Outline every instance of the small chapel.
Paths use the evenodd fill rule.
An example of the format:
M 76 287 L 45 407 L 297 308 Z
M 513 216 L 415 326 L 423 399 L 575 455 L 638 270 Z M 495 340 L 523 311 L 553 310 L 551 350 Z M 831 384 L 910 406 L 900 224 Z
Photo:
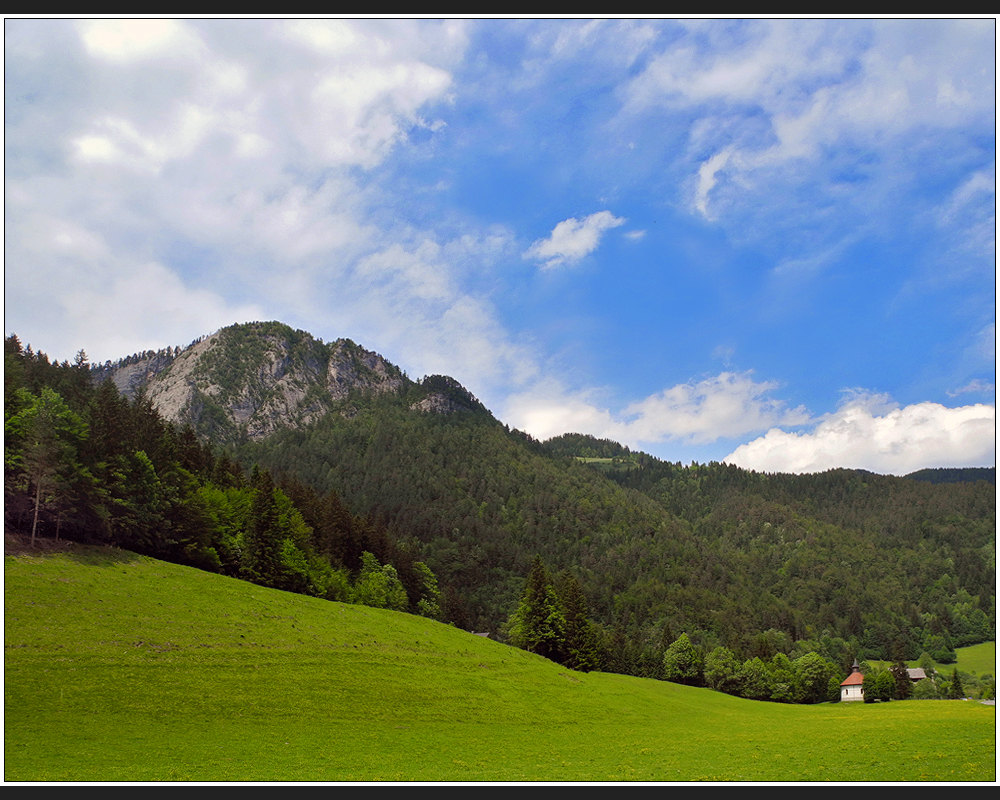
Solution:
M 851 673 L 841 684 L 841 701 L 863 701 L 863 681 L 864 677 L 861 672 L 856 658 L 853 664 Z

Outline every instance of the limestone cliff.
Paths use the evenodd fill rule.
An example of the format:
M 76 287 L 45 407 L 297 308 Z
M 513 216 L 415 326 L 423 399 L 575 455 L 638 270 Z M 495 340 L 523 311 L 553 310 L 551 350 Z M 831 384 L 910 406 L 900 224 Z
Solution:
M 112 380 L 124 395 L 134 398 L 141 390 L 167 420 L 190 424 L 199 432 L 221 440 L 261 439 L 281 428 L 303 426 L 330 412 L 354 413 L 353 400 L 376 397 L 396 398 L 413 410 L 449 413 L 486 410 L 455 380 L 438 375 L 415 383 L 382 356 L 343 338 L 328 345 L 306 333 L 274 321 L 231 326 L 195 341 L 188 348 L 141 354 L 95 371 L 95 380 Z

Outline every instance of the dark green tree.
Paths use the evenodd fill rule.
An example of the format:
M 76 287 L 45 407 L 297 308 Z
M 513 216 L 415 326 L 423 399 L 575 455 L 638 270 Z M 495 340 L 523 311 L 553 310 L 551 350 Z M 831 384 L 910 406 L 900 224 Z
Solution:
M 948 691 L 948 695 L 949 699 L 963 699 L 965 696 L 965 691 L 957 668 L 955 668 L 952 675 Z
M 559 576 L 558 595 L 565 624 L 564 643 L 562 647 L 562 663 L 573 669 L 586 672 L 597 668 L 599 661 L 598 635 L 589 617 L 587 601 L 579 582 L 572 573 L 564 572 Z
M 893 676 L 894 682 L 894 699 L 899 700 L 909 699 L 913 693 L 913 683 L 909 675 L 906 665 L 901 661 L 897 661 L 890 667 L 890 671 Z
M 877 669 L 865 674 L 862 686 L 865 703 L 872 703 L 876 701 L 886 702 L 892 700 L 895 692 L 895 680 L 891 672 L 886 669 Z
M 70 478 L 82 472 L 77 460 L 77 452 L 87 436 L 87 427 L 81 418 L 70 409 L 58 393 L 44 386 L 39 396 L 34 396 L 22 389 L 17 390 L 17 413 L 5 419 L 5 462 L 8 467 L 22 469 L 34 498 L 34 512 L 31 530 L 31 542 L 34 546 L 40 513 L 46 504 L 53 502 L 57 504 L 70 493 Z
M 275 497 L 275 486 L 268 470 L 255 469 L 251 481 L 254 492 L 244 541 L 241 568 L 244 576 L 253 582 L 268 586 L 279 586 L 282 581 L 283 538 L 279 522 L 279 512 Z
M 507 627 L 509 639 L 514 645 L 553 660 L 559 660 L 565 645 L 565 620 L 559 599 L 540 556 L 536 555 L 523 593 L 518 608 L 510 618 Z

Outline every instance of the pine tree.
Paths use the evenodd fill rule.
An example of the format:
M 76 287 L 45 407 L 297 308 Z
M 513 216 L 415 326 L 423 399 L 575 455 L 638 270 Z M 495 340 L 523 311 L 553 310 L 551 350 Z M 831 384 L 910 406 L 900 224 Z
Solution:
M 540 557 L 536 555 L 527 583 L 518 608 L 508 622 L 508 634 L 512 643 L 521 648 L 550 659 L 559 661 L 564 652 L 566 622 L 556 592 Z
M 948 697 L 951 699 L 964 699 L 965 695 L 965 691 L 960 678 L 957 667 L 954 670 L 949 688 Z
M 245 535 L 242 570 L 247 579 L 266 586 L 280 586 L 282 574 L 282 556 L 283 538 L 281 534 L 278 509 L 274 494 L 274 484 L 269 472 L 255 468 L 252 478 L 254 493 L 247 529 Z
M 573 669 L 586 672 L 597 668 L 599 664 L 599 650 L 597 633 L 589 617 L 586 598 L 578 581 L 572 573 L 564 572 L 560 577 L 558 594 L 565 623 L 565 637 L 562 663 Z

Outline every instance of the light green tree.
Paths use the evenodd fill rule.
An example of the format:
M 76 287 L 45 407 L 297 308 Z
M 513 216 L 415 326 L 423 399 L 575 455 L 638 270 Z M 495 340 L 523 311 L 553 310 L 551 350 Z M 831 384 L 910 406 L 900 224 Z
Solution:
M 441 619 L 440 597 L 441 597 L 437 578 L 432 570 L 423 562 L 414 562 L 413 567 L 419 578 L 420 598 L 417 602 L 417 614 L 433 619 Z
M 690 685 L 701 685 L 703 681 L 703 659 L 700 652 L 695 648 L 686 633 L 682 633 L 667 649 L 663 657 L 664 678 L 668 681 Z
M 750 699 L 759 700 L 769 700 L 771 695 L 770 674 L 766 663 L 759 657 L 755 657 L 744 662 L 738 673 L 739 691 L 740 696 Z
M 405 611 L 408 606 L 408 599 L 404 588 L 398 577 L 396 569 L 390 564 L 381 565 L 378 560 L 372 553 L 366 551 L 361 555 L 362 567 L 351 593 L 351 601 L 356 604 L 377 608 Z
M 799 689 L 799 698 L 801 702 L 810 703 L 825 702 L 831 700 L 830 691 L 831 679 L 839 678 L 836 666 L 817 653 L 806 653 L 794 661 Z M 839 695 L 839 680 L 837 680 L 837 695 Z
M 710 688 L 727 693 L 734 694 L 738 692 L 738 675 L 740 668 L 740 664 L 731 650 L 723 646 L 719 646 L 712 650 L 705 658 L 704 671 L 705 682 Z
M 22 469 L 34 496 L 34 510 L 30 543 L 34 546 L 41 509 L 49 502 L 58 502 L 60 497 L 68 494 L 71 476 L 81 472 L 76 456 L 79 447 L 87 437 L 87 428 L 83 420 L 70 409 L 59 394 L 46 386 L 37 397 L 18 388 L 16 402 L 11 405 L 19 410 L 9 418 L 5 414 L 5 466 L 13 470 Z

